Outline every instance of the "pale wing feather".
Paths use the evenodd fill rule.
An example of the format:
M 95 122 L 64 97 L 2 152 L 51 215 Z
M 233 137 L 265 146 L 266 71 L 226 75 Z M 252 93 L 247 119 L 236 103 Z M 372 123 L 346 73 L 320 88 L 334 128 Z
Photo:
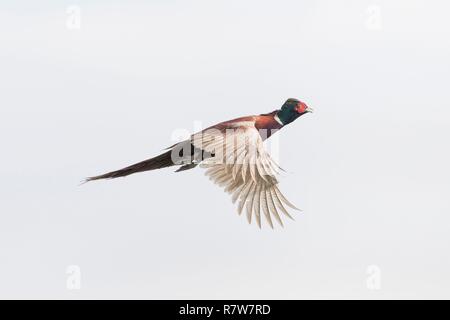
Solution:
M 245 206 L 248 223 L 251 223 L 253 215 L 257 224 L 261 229 L 261 210 L 264 215 L 269 226 L 273 228 L 272 215 L 282 227 L 283 223 L 279 212 L 292 219 L 284 205 L 297 209 L 294 205 L 287 200 L 277 187 L 278 183 L 276 176 L 281 169 L 264 149 L 263 142 L 253 122 L 241 122 L 232 126 L 238 130 L 232 132 L 215 130 L 194 135 L 191 140 L 195 147 L 217 156 L 206 159 L 202 162 L 201 167 L 206 168 L 205 174 L 214 182 L 220 186 L 227 192 L 231 194 L 233 203 L 238 202 L 238 212 L 240 216 Z
M 240 216 L 242 213 L 243 208 L 247 200 L 247 198 L 249 194 L 251 188 L 254 182 L 250 182 L 248 183 L 247 183 L 245 188 L 243 190 L 241 196 L 240 202 L 238 206 L 238 212 Z
M 267 188 L 266 189 L 266 196 L 268 203 L 268 204 L 270 211 L 280 225 L 281 226 L 283 227 L 283 223 L 275 205 L 274 200 L 272 196 L 271 189 L 273 187 L 269 187 Z
M 274 186 L 274 189 L 276 193 L 281 200 L 283 202 L 288 206 L 292 208 L 293 209 L 301 211 L 301 210 L 297 208 L 297 207 L 287 200 L 285 196 L 282 194 L 278 188 L 279 187 Z
M 268 203 L 265 190 L 266 190 L 266 185 L 263 185 L 260 194 L 260 199 L 263 212 L 268 223 L 272 229 L 274 228 L 270 214 Z
M 279 198 L 274 190 L 274 188 L 271 188 L 271 191 L 272 197 L 275 201 L 276 202 L 276 206 L 289 218 L 293 220 L 294 220 L 292 216 L 291 216 L 283 205 Z
M 257 224 L 260 229 L 261 227 L 261 213 L 260 215 L 261 209 L 260 204 L 260 200 L 261 184 L 257 184 L 257 189 L 255 193 L 254 199 L 255 203 L 254 205 L 255 211 L 254 211 Z
M 247 203 L 246 213 L 248 223 L 251 224 L 252 218 L 253 207 L 255 198 L 255 195 L 257 187 L 256 183 L 253 182 L 253 184 L 249 195 L 250 199 Z
M 232 195 L 232 199 L 233 205 L 237 201 L 240 195 L 241 191 L 245 186 L 246 185 L 242 184 L 234 191 L 233 197 Z

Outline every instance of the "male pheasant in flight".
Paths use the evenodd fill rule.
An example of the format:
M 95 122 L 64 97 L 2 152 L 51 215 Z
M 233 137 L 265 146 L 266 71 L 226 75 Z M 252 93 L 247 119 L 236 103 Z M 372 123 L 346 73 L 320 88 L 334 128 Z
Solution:
M 170 147 L 160 155 L 116 171 L 93 177 L 87 178 L 86 182 L 96 180 L 123 177 L 134 173 L 174 166 L 180 166 L 177 172 L 191 169 L 199 165 L 207 169 L 206 174 L 213 181 L 232 195 L 233 204 L 239 200 L 238 213 L 242 214 L 245 205 L 247 219 L 250 224 L 253 217 L 261 228 L 261 210 L 269 225 L 273 228 L 272 216 L 283 227 L 279 211 L 288 217 L 292 219 L 285 206 L 299 210 L 288 201 L 278 189 L 278 181 L 276 177 L 280 169 L 264 149 L 263 142 L 275 132 L 305 114 L 313 111 L 306 104 L 296 99 L 289 98 L 280 109 L 267 114 L 243 117 L 217 124 L 202 131 L 192 135 L 190 139 L 180 142 Z

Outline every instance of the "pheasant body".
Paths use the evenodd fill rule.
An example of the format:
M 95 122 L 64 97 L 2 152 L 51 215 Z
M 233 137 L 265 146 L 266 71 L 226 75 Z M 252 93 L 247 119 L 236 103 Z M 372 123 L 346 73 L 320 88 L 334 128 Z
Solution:
M 278 188 L 278 181 L 276 177 L 280 169 L 263 147 L 263 141 L 269 138 L 273 133 L 294 121 L 302 115 L 313 111 L 298 99 L 288 99 L 280 110 L 276 110 L 270 113 L 253 116 L 242 117 L 217 124 L 193 135 L 189 139 L 173 145 L 165 152 L 155 157 L 118 170 L 101 175 L 87 178 L 86 181 L 123 177 L 134 173 L 164 168 L 174 166 L 180 166 L 177 172 L 193 169 L 199 165 L 206 170 L 205 174 L 215 183 L 224 188 L 224 190 L 232 195 L 233 204 L 239 200 L 238 213 L 242 214 L 245 207 L 248 222 L 251 223 L 253 218 L 261 228 L 261 216 L 264 215 L 268 224 L 273 228 L 272 217 L 283 227 L 280 213 L 292 219 L 285 206 L 297 209 L 282 194 Z

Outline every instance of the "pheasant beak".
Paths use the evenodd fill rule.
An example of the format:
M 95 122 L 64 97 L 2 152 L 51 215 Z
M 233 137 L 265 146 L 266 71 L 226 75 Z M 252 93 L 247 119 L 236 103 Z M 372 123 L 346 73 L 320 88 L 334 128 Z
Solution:
M 308 112 L 313 113 L 314 111 L 314 109 L 310 107 L 307 107 L 305 111 L 306 112 Z

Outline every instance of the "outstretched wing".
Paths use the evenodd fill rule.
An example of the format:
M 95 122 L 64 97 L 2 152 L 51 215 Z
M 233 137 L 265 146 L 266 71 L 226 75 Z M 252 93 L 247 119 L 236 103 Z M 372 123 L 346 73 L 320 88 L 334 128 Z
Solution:
M 269 225 L 273 228 L 272 217 L 283 227 L 283 223 L 279 212 L 292 219 L 285 206 L 299 210 L 287 200 L 279 190 L 276 176 L 280 168 L 265 150 L 261 136 L 252 121 L 244 121 L 228 125 L 226 129 L 208 129 L 192 136 L 192 145 L 212 155 L 211 157 L 204 160 L 200 166 L 207 169 L 206 174 L 210 179 L 232 195 L 233 204 L 239 201 L 237 212 L 241 215 L 245 206 L 247 218 L 250 224 L 253 218 L 261 228 L 261 213 L 263 213 Z

